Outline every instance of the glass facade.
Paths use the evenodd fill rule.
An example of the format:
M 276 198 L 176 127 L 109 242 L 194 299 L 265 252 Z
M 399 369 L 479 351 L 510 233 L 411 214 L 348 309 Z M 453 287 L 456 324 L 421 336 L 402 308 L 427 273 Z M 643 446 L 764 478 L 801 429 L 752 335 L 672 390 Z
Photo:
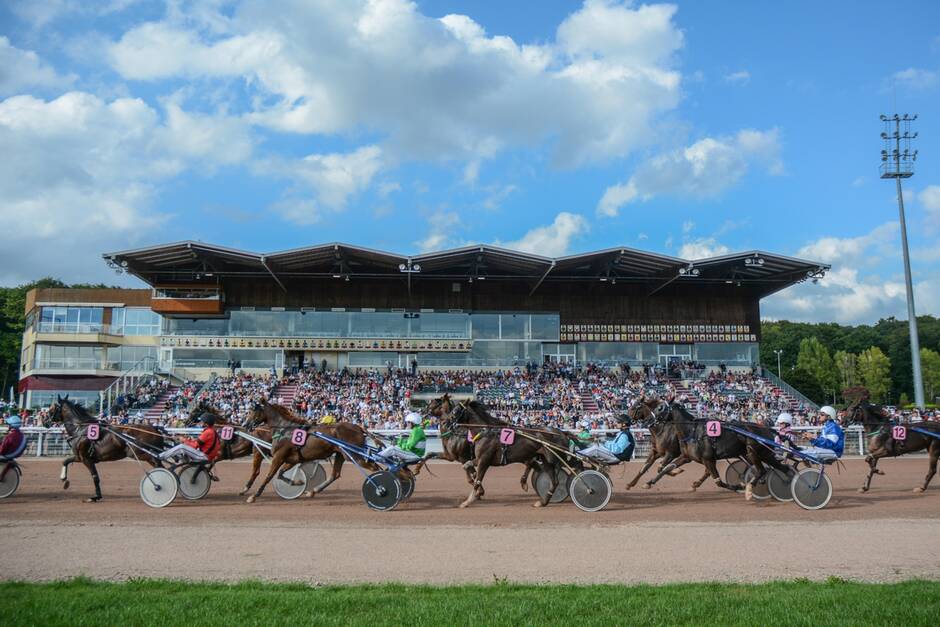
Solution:
M 99 333 L 104 331 L 102 307 L 82 307 L 49 306 L 41 308 L 39 319 L 38 331 L 44 333 Z
M 32 390 L 30 393 L 29 408 L 38 408 L 49 407 L 60 396 L 64 397 L 68 395 L 69 400 L 83 406 L 94 413 L 97 413 L 99 401 L 99 391 L 71 390 L 65 390 L 61 391 L 51 390 Z
M 115 370 L 125 371 L 130 369 L 147 357 L 157 359 L 157 347 L 153 346 L 119 346 L 107 348 L 107 368 Z
M 112 313 L 111 329 L 115 335 L 137 336 L 158 336 L 161 331 L 161 316 L 148 308 L 113 308 Z
M 82 370 L 103 369 L 104 348 L 98 346 L 86 346 L 37 344 L 34 357 L 34 367 L 48 369 L 69 369 Z

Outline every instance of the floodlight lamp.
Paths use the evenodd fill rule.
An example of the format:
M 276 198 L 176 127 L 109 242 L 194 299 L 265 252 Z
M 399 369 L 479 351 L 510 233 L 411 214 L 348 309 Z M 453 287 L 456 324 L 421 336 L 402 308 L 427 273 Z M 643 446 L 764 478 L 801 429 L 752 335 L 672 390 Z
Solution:
M 683 267 L 679 269 L 679 275 L 684 275 L 687 273 L 687 269 Z
M 126 260 L 122 260 L 120 265 L 124 268 L 127 268 L 129 264 L 128 263 Z
M 398 266 L 398 267 L 401 272 L 404 272 L 406 269 L 406 265 L 403 263 Z
M 417 264 L 413 265 L 413 270 L 416 272 L 420 272 L 421 270 L 421 266 Z
M 884 114 L 882 114 L 879 116 L 880 120 L 885 121 L 888 119 Z
M 882 132 L 880 136 L 881 136 L 882 139 L 887 140 L 888 138 L 888 136 L 886 132 Z
M 338 274 L 333 274 L 331 278 L 338 279 L 342 278 L 342 275 Z

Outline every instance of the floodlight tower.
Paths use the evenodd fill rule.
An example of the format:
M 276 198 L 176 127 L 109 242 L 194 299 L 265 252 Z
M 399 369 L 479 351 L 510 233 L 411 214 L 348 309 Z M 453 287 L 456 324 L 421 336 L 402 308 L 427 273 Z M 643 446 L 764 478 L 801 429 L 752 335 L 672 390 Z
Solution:
M 910 178 L 913 174 L 913 165 L 917 157 L 917 150 L 911 151 L 910 147 L 911 141 L 917 137 L 917 133 L 910 134 L 910 124 L 917 119 L 917 115 L 902 115 L 895 114 L 891 116 L 881 115 L 880 118 L 884 125 L 881 135 L 884 144 L 881 154 L 881 162 L 880 170 L 882 179 L 895 179 L 896 183 L 905 276 L 914 385 L 915 403 L 922 411 L 925 407 L 920 357 L 918 331 L 915 310 L 908 242 L 901 182 L 902 178 Z

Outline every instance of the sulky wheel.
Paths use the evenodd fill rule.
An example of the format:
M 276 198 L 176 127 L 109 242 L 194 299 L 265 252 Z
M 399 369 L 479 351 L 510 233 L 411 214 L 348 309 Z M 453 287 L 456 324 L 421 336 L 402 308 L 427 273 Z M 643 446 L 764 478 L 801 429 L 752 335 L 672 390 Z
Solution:
M 397 477 L 397 478 L 401 486 L 401 500 L 404 501 L 408 499 L 413 495 L 416 483 L 416 479 L 411 471 L 407 469 L 402 469 L 401 473 L 405 476 L 404 480 L 401 476 Z
M 583 511 L 592 512 L 600 510 L 608 504 L 612 493 L 612 484 L 607 476 L 597 470 L 585 470 L 578 473 L 572 478 L 570 488 L 570 496 L 574 504 Z
M 765 500 L 770 498 L 770 492 L 768 486 L 769 474 L 769 470 L 765 473 L 764 482 L 762 483 L 754 483 L 752 487 L 752 498 L 756 500 Z M 749 467 L 744 476 L 744 482 L 749 483 L 756 474 L 754 470 Z
M 200 465 L 189 465 L 184 467 L 180 470 L 178 475 L 179 483 L 179 492 L 186 500 L 199 500 L 207 495 L 211 486 L 211 478 L 207 469 Z
M 400 482 L 390 471 L 378 471 L 367 477 L 362 486 L 363 499 L 370 508 L 380 511 L 392 510 L 401 500 L 402 490 Z
M 307 490 L 308 482 L 308 477 L 301 465 L 294 465 L 283 473 L 284 479 L 278 474 L 274 480 L 274 488 L 276 493 L 282 498 L 286 500 L 293 500 L 298 498 Z
M 808 510 L 817 510 L 826 506 L 832 496 L 832 485 L 830 479 L 820 470 L 813 468 L 799 470 L 792 480 L 791 485 L 794 501 L 801 507 Z
M 557 484 L 556 489 L 551 498 L 550 503 L 557 503 L 562 502 L 568 498 L 569 494 L 569 488 L 572 478 L 564 468 L 557 467 L 555 473 Z M 539 470 L 534 473 L 531 481 L 534 488 L 539 497 L 543 498 L 550 488 L 550 477 L 547 471 Z
M 315 491 L 327 481 L 327 475 L 326 471 L 321 463 L 317 461 L 309 461 L 301 464 L 301 467 L 307 478 L 307 484 L 311 489 Z
M 731 486 L 739 485 L 743 485 L 745 481 L 745 475 L 749 468 L 749 465 L 743 460 L 740 459 L 730 462 L 725 472 L 725 483 Z
M 783 502 L 788 502 L 793 500 L 792 485 L 792 480 L 796 473 L 789 467 L 786 472 L 776 469 L 770 469 L 766 479 L 768 489 L 772 497 L 778 501 Z
M 143 501 L 149 506 L 155 508 L 162 508 L 172 503 L 178 493 L 178 479 L 170 470 L 163 468 L 156 468 L 147 472 L 140 482 L 140 494 Z
M 21 471 L 17 464 L 10 462 L 9 467 L 5 469 L 5 473 L 0 483 L 0 499 L 12 496 L 18 488 L 20 481 Z M 0 464 L 0 474 L 4 474 L 4 466 Z

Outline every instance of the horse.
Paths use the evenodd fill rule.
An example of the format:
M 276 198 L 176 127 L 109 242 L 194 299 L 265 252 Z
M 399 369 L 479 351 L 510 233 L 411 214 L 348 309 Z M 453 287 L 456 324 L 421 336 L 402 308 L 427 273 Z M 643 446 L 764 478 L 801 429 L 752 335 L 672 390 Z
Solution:
M 446 432 L 464 426 L 472 439 L 474 465 L 476 473 L 470 495 L 458 506 L 464 509 L 484 495 L 483 481 L 489 467 L 521 463 L 527 466 L 534 463 L 550 474 L 550 489 L 532 506 L 543 507 L 549 503 L 556 488 L 559 453 L 546 443 L 564 450 L 568 448 L 569 436 L 556 430 L 540 429 L 519 429 L 512 444 L 501 444 L 498 433 L 504 428 L 512 428 L 512 426 L 491 416 L 483 404 L 476 401 L 463 401 L 441 419 L 441 426 Z M 537 439 L 526 434 L 532 430 L 541 433 Z
M 924 422 L 906 425 L 906 439 L 897 440 L 893 429 L 895 425 L 880 406 L 874 405 L 859 399 L 848 408 L 848 424 L 863 424 L 868 436 L 868 452 L 865 459 L 869 466 L 869 471 L 864 483 L 858 491 L 863 493 L 868 491 L 874 474 L 885 475 L 883 471 L 877 468 L 878 460 L 884 457 L 895 457 L 927 449 L 929 457 L 929 467 L 922 486 L 913 488 L 915 493 L 924 492 L 937 471 L 938 459 L 940 459 L 940 438 L 913 431 L 912 427 L 940 435 L 940 423 Z
M 663 458 L 658 470 L 663 469 L 680 456 L 681 452 L 678 438 L 674 424 L 670 421 L 660 422 L 656 420 L 655 410 L 660 404 L 659 399 L 638 399 L 628 410 L 627 414 L 633 422 L 648 429 L 650 433 L 650 451 L 642 468 L 626 486 L 627 491 L 633 488 L 644 474 L 650 469 L 657 459 Z M 671 476 L 676 476 L 685 470 L 679 468 L 667 473 Z M 694 484 L 693 491 L 707 478 L 707 474 Z M 648 481 L 643 487 L 650 490 L 652 483 Z
M 707 471 L 707 475 L 693 485 L 693 491 L 709 476 L 713 478 L 717 486 L 728 490 L 737 491 L 746 486 L 748 494 L 753 485 L 763 480 L 766 474 L 764 463 L 784 472 L 791 470 L 777 459 L 772 451 L 756 441 L 729 429 L 723 430 L 718 437 L 709 436 L 706 431 L 707 420 L 692 416 L 679 402 L 662 404 L 657 412 L 657 419 L 663 422 L 670 420 L 674 424 L 682 453 L 678 459 L 660 471 L 650 484 L 654 484 L 671 469 L 681 466 L 691 461 L 695 461 L 705 466 Z M 718 460 L 746 457 L 754 470 L 753 477 L 745 486 L 727 484 L 721 479 L 717 469 Z M 727 421 L 728 425 L 743 429 L 767 439 L 773 439 L 776 433 L 769 427 L 741 421 Z
M 43 426 L 48 428 L 54 423 L 61 423 L 66 430 L 67 438 L 72 454 L 63 460 L 60 476 L 64 489 L 68 489 L 70 482 L 68 478 L 68 466 L 75 461 L 81 461 L 88 470 L 94 482 L 95 496 L 84 499 L 86 503 L 99 502 L 102 498 L 99 476 L 97 470 L 96 463 L 114 461 L 133 456 L 156 467 L 160 461 L 147 452 L 167 448 L 166 436 L 155 427 L 148 425 L 109 426 L 102 429 L 98 441 L 88 440 L 86 426 L 93 424 L 98 424 L 98 420 L 87 412 L 82 406 L 70 401 L 67 394 L 64 398 L 59 395 L 43 422 Z M 115 433 L 119 433 L 139 443 L 145 450 L 134 449 Z
M 260 473 L 261 465 L 264 459 L 263 455 L 254 444 L 244 438 L 238 437 L 231 440 L 222 440 L 222 444 L 219 457 L 209 465 L 210 476 L 215 478 L 212 472 L 216 463 L 220 461 L 232 460 L 247 456 L 252 454 L 252 470 L 243 490 L 239 492 L 240 497 L 247 494 Z M 216 428 L 220 429 L 226 426 L 249 431 L 242 426 L 223 419 L 215 409 L 205 403 L 200 403 L 191 413 L 184 423 L 186 427 L 196 427 L 200 421 L 201 416 L 207 413 L 216 417 Z M 272 430 L 265 426 L 260 426 L 250 430 L 251 434 L 259 439 L 270 443 L 272 438 Z
M 468 483 L 473 487 L 476 475 L 473 460 L 473 447 L 467 438 L 468 428 L 456 425 L 447 430 L 441 430 L 440 437 L 443 449 L 442 453 L 429 453 L 416 467 L 414 471 L 417 475 L 429 459 L 438 459 L 461 463 L 466 474 Z M 446 415 L 451 415 L 455 405 L 447 393 L 441 397 L 430 401 L 424 410 L 426 414 L 436 417 L 439 421 Z M 525 483 L 523 489 L 527 489 Z
M 247 503 L 253 503 L 262 493 L 267 485 L 276 475 L 283 480 L 290 482 L 284 473 L 295 465 L 308 461 L 327 459 L 333 455 L 332 475 L 325 483 L 311 490 L 306 491 L 303 496 L 309 498 L 320 492 L 339 478 L 345 458 L 344 451 L 338 446 L 316 437 L 308 437 L 303 447 L 294 445 L 287 436 L 289 431 L 300 428 L 310 431 L 312 428 L 329 436 L 356 446 L 364 447 L 369 434 L 360 426 L 346 422 L 313 425 L 297 416 L 284 407 L 263 401 L 254 406 L 250 412 L 246 427 L 252 429 L 264 424 L 271 430 L 273 447 L 269 472 L 254 494 L 248 496 Z M 382 470 L 379 466 L 367 460 L 356 456 L 361 466 L 372 471 Z

